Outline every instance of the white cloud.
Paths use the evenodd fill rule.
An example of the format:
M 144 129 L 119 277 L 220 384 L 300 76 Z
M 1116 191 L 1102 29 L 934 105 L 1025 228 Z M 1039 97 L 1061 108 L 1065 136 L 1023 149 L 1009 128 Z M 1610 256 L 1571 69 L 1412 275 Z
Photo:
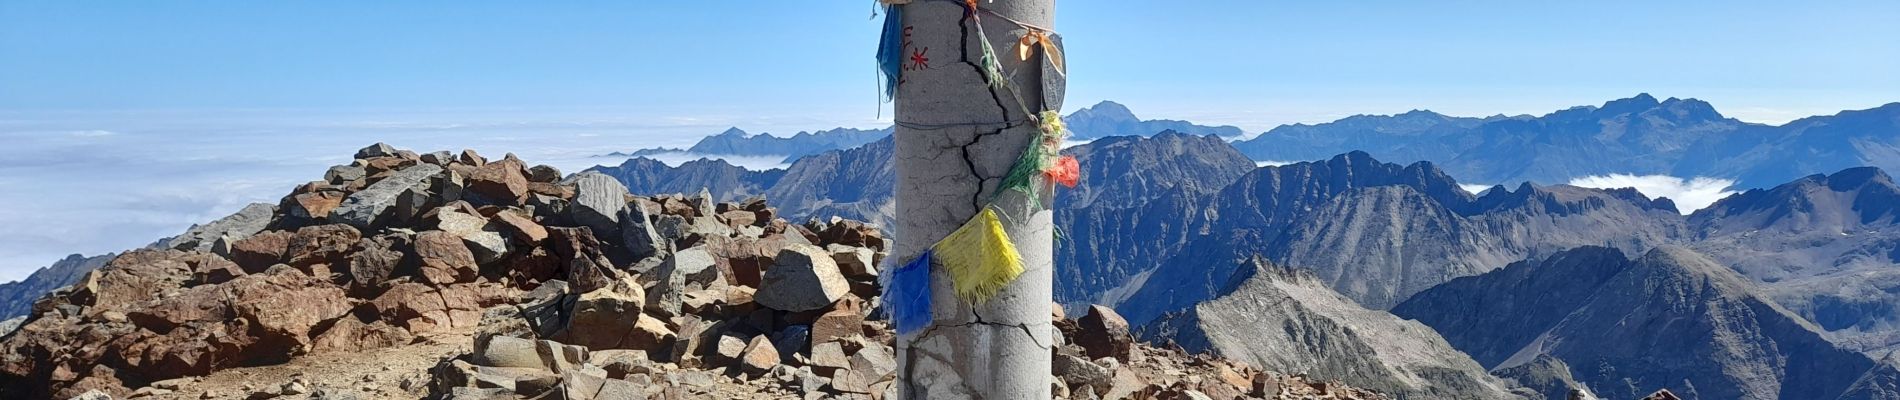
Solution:
M 1664 175 L 1643 175 L 1612 174 L 1577 178 L 1568 183 L 1573 186 L 1592 188 L 1634 188 L 1650 198 L 1666 197 L 1674 201 L 1680 211 L 1685 214 L 1706 207 L 1719 200 L 1737 192 L 1731 189 L 1735 182 L 1731 180 L 1706 177 L 1696 177 L 1686 180 L 1682 178 Z
M 1492 188 L 1495 185 L 1475 184 L 1458 184 L 1466 192 L 1476 195 Z
M 83 130 L 79 131 L 74 131 L 68 132 L 68 135 L 75 137 L 87 138 L 96 137 L 103 137 L 115 135 L 117 134 L 115 132 L 104 130 Z
M 789 167 L 789 163 L 785 162 L 787 156 L 781 155 L 765 155 L 757 156 L 737 155 L 705 154 L 689 152 L 664 152 L 642 156 L 664 163 L 669 166 L 676 167 L 686 162 L 704 159 L 722 160 L 730 164 L 754 171 L 761 171 L 769 169 L 781 169 Z M 596 157 L 594 162 L 602 164 L 618 165 L 623 158 Z M 614 161 L 610 164 L 602 159 Z
M 1274 167 L 1286 165 L 1291 164 L 1296 162 L 1289 161 L 1267 160 L 1260 160 L 1256 161 L 1256 167 Z

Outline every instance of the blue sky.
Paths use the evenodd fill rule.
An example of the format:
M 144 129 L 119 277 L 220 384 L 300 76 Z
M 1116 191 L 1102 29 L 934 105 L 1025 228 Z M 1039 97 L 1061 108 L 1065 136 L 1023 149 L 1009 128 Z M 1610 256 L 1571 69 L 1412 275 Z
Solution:
M 882 127 L 872 58 L 878 27 L 870 0 L 533 2 L 423 1 L 72 1 L 0 0 L 0 205 L 0 281 L 19 278 L 70 253 L 97 254 L 138 247 L 257 202 L 272 202 L 369 143 L 382 141 L 419 151 L 473 149 L 494 156 L 509 152 L 571 172 L 606 160 L 591 155 L 656 146 L 681 147 L 731 126 L 780 134 L 841 126 Z M 1107 99 L 1122 102 L 1144 117 L 1236 125 L 1256 133 L 1289 122 L 1322 122 L 1357 113 L 1388 114 L 1423 108 L 1457 115 L 1536 114 L 1648 92 L 1661 97 L 1698 97 L 1745 121 L 1776 122 L 1900 100 L 1900 1 L 1728 2 L 1321 2 L 1061 0 L 1056 28 L 1065 36 L 1070 71 L 1069 110 Z M 1656 177 L 1653 187 L 1683 186 L 1681 178 Z
M 436 122 L 498 118 L 553 123 L 585 118 L 741 126 L 774 130 L 878 125 L 871 54 L 877 28 L 870 1 L 420 2 L 109 2 L 11 0 L 0 3 L 0 110 L 327 112 L 380 113 Z M 1743 118 L 1771 121 L 1900 101 L 1900 1 L 1782 2 L 1750 1 L 1620 2 L 1325 2 L 1068 0 L 1060 3 L 1057 29 L 1065 35 L 1071 62 L 1070 109 L 1108 98 L 1128 104 L 1140 114 L 1236 124 L 1257 132 L 1285 122 L 1316 122 L 1356 113 L 1392 113 L 1422 107 L 1462 115 L 1534 113 L 1648 92 L 1661 96 L 1699 97 Z

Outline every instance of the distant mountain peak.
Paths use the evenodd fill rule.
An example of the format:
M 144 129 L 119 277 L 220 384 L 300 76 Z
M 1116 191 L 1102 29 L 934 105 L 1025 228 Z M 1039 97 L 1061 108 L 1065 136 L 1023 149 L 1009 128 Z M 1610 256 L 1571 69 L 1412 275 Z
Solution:
M 1640 93 L 1633 97 L 1608 101 L 1603 106 L 1598 109 L 1599 113 L 1605 115 L 1632 114 L 1658 107 L 1660 103 L 1656 98 L 1647 93 Z
M 1138 120 L 1137 116 L 1128 108 L 1124 105 L 1111 101 L 1105 100 L 1077 112 L 1085 112 L 1091 113 L 1094 117 L 1115 120 L 1127 120 L 1131 121 Z
M 730 137 L 744 138 L 752 136 L 748 132 L 736 127 L 728 127 L 730 128 L 715 136 L 724 137 Z

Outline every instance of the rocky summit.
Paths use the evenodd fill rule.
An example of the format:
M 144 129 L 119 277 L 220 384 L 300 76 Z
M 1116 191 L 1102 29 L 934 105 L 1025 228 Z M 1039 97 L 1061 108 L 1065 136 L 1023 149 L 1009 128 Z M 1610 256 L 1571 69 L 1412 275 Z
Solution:
M 843 218 L 790 223 L 760 197 L 725 203 L 709 193 L 635 196 L 616 180 L 588 172 L 570 176 L 508 156 L 492 161 L 472 151 L 419 154 L 378 144 L 285 195 L 278 205 L 252 207 L 156 246 L 116 255 L 72 284 L 37 299 L 20 327 L 0 339 L 0 398 L 370 399 L 374 398 L 535 399 L 874 399 L 897 398 L 893 334 L 880 315 L 878 276 L 888 241 L 874 226 Z M 1126 323 L 1104 306 L 1071 320 L 1052 303 L 1060 340 L 1050 381 L 1061 398 L 1096 399 L 1387 398 L 1378 393 L 1315 377 L 1269 372 L 1210 355 L 1191 356 L 1178 348 L 1159 348 L 1135 342 Z

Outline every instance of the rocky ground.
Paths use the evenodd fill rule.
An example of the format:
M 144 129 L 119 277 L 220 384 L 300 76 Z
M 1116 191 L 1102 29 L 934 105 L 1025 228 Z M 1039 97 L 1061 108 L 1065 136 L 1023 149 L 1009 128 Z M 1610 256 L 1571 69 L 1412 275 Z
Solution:
M 165 242 L 168 248 L 131 251 L 35 303 L 29 320 L 0 340 L 0 398 L 480 399 L 673 399 L 893 399 L 893 335 L 878 315 L 878 266 L 884 263 L 885 239 L 876 228 L 851 220 L 788 222 L 761 198 L 724 204 L 707 195 L 634 196 L 612 178 L 590 172 L 569 176 L 507 156 L 493 162 L 471 151 L 418 154 L 378 144 L 359 151 L 351 165 L 332 167 L 321 180 L 299 186 L 274 207 L 253 207 Z M 1067 399 L 1381 398 L 1370 392 L 1247 368 L 1224 360 L 1142 345 L 1130 338 L 1126 321 L 1100 306 L 1072 321 L 1051 305 L 1067 343 L 1054 354 L 1055 393 Z

